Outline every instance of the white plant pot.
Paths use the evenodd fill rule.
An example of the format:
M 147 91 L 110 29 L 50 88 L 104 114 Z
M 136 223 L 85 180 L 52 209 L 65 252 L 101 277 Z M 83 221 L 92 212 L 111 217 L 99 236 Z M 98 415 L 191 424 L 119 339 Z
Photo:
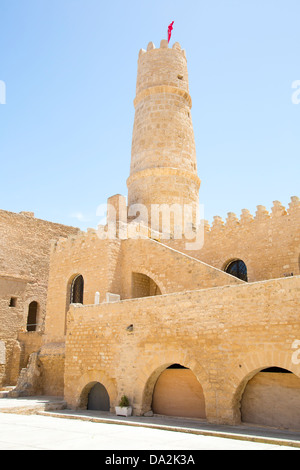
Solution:
M 116 412 L 116 415 L 121 416 L 131 416 L 132 414 L 132 408 L 131 406 L 125 407 L 116 406 L 115 408 Z

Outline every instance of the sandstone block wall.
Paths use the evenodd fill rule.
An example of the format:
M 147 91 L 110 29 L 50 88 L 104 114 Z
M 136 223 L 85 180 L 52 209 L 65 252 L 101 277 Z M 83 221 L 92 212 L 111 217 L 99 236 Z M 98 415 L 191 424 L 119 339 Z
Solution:
M 81 406 L 81 393 L 91 381 L 99 381 L 105 386 L 110 396 L 112 410 L 123 393 L 129 397 L 137 415 L 151 409 L 153 389 L 161 372 L 171 364 L 178 363 L 190 369 L 195 375 L 203 388 L 206 416 L 209 421 L 223 423 L 239 423 L 241 418 L 240 408 L 243 392 L 248 381 L 262 369 L 275 366 L 287 369 L 300 378 L 300 365 L 293 362 L 293 342 L 300 337 L 299 296 L 300 280 L 299 276 L 284 279 L 220 287 L 138 299 L 130 299 L 112 304 L 102 304 L 95 306 L 71 306 L 68 317 L 65 357 L 65 397 L 71 407 Z M 130 323 L 132 330 L 126 329 Z
M 6 346 L 6 363 L 3 367 L 0 376 L 0 385 L 16 383 L 20 368 L 27 364 L 22 361 L 28 356 L 24 351 L 26 339 L 26 335 L 22 337 L 22 344 L 18 339 L 18 332 L 26 330 L 28 307 L 31 301 L 37 301 L 39 306 L 38 317 L 38 327 L 39 333 L 35 335 L 32 331 L 28 334 L 29 350 L 36 349 L 31 346 L 35 342 L 38 349 L 40 342 L 39 334 L 43 331 L 44 327 L 50 255 L 50 241 L 61 236 L 66 236 L 71 233 L 78 233 L 79 229 L 49 222 L 35 218 L 33 213 L 26 212 L 18 214 L 6 211 L 0 210 L 0 340 L 4 341 Z M 32 338 L 36 336 L 36 341 Z
M 66 331 L 66 315 L 70 302 L 70 286 L 76 275 L 81 274 L 84 279 L 84 304 L 94 304 L 96 291 L 100 293 L 100 304 L 105 300 L 107 292 L 120 295 L 121 299 L 132 298 L 137 294 L 133 290 L 138 287 L 133 285 L 135 278 L 139 284 L 140 279 L 133 275 L 141 274 L 148 277 L 157 285 L 161 293 L 168 293 L 220 285 L 243 283 L 238 279 L 212 267 L 151 239 L 105 240 L 98 239 L 96 232 L 92 231 L 60 240 L 52 245 L 50 273 L 48 288 L 47 313 L 45 332 L 45 342 L 63 342 Z M 155 290 L 153 286 L 151 292 Z
M 70 306 L 70 290 L 73 279 L 79 274 L 83 275 L 84 283 L 83 305 L 95 304 L 95 293 L 100 293 L 100 303 L 106 302 L 106 293 L 118 294 L 121 299 L 129 299 L 138 296 L 163 294 L 219 285 L 238 284 L 243 282 L 234 277 L 211 267 L 200 261 L 150 239 L 104 240 L 99 239 L 96 232 L 91 231 L 59 240 L 52 245 L 50 270 L 48 287 L 47 310 L 45 329 L 43 344 L 47 346 L 53 344 L 61 346 L 51 349 L 51 362 L 48 357 L 43 363 L 45 374 L 53 379 L 47 381 L 51 386 L 51 390 L 47 387 L 44 392 L 48 394 L 55 389 L 58 396 L 63 394 L 63 378 L 58 374 L 63 370 L 61 366 L 63 362 L 65 337 L 67 330 L 67 313 Z M 86 328 L 83 323 L 82 329 Z

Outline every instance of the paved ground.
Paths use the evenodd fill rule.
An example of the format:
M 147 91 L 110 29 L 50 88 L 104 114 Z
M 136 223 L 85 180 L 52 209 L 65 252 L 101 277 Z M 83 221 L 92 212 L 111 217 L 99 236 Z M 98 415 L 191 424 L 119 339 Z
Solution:
M 132 426 L 127 426 L 120 424 L 112 424 L 60 418 L 50 416 L 30 415 L 8 414 L 0 413 L 0 450 L 104 450 L 132 450 L 223 450 L 282 450 L 291 449 L 290 447 L 247 441 L 210 436 L 197 435 L 183 432 L 178 432 Z
M 292 433 L 282 430 L 273 430 L 269 428 L 242 426 L 233 427 L 212 425 L 204 421 L 160 416 L 148 417 L 136 417 L 122 418 L 109 413 L 86 411 L 59 410 L 63 402 L 43 397 L 10 399 L 0 399 L 0 450 L 103 450 L 109 454 L 124 450 L 128 451 L 133 450 L 189 451 L 204 450 L 300 450 L 300 433 Z

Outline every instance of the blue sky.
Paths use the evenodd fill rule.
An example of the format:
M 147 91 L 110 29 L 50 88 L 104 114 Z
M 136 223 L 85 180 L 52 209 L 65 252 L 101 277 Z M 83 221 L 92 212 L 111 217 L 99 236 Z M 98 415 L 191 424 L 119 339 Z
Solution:
M 0 0 L 0 79 L 6 84 L 6 104 L 0 104 L 0 208 L 12 212 L 33 211 L 36 217 L 82 228 L 97 227 L 97 207 L 115 193 L 127 194 L 126 180 L 129 175 L 138 51 L 152 41 L 157 47 L 166 34 L 168 24 L 175 20 L 171 44 L 177 40 L 187 53 L 190 89 L 193 102 L 192 115 L 197 151 L 198 173 L 201 180 L 200 203 L 204 204 L 204 217 L 211 222 L 214 215 L 227 216 L 227 212 L 234 212 L 239 216 L 243 207 L 255 214 L 257 204 L 265 205 L 269 211 L 275 199 L 287 206 L 292 195 L 299 196 L 300 106 L 292 103 L 292 83 L 300 78 L 300 0 L 138 0 Z

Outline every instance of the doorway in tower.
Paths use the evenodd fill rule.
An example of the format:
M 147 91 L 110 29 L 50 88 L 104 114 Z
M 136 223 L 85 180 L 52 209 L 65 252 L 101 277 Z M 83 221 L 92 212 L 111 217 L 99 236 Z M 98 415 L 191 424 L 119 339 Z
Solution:
M 300 431 L 300 378 L 288 370 L 276 367 L 270 367 L 260 371 L 249 380 L 244 390 L 241 401 L 241 416 L 242 422 L 246 423 L 262 425 Z
M 90 410 L 106 411 L 110 411 L 110 401 L 108 393 L 104 385 L 99 382 L 92 382 L 94 383 L 90 384 L 90 388 L 87 397 L 87 409 Z
M 163 371 L 158 378 L 154 387 L 152 402 L 152 409 L 154 413 L 164 415 L 184 417 L 201 418 L 206 419 L 205 405 L 205 401 L 202 387 L 193 372 L 189 369 L 179 364 L 173 364 Z

